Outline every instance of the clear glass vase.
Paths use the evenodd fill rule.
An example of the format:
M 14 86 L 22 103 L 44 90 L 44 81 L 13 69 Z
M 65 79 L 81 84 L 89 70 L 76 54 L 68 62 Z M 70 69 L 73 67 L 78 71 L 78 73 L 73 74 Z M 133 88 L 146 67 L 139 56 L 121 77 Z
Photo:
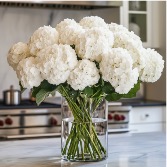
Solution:
M 102 100 L 97 103 L 99 99 L 92 99 L 88 98 L 84 100 L 82 96 L 77 99 L 80 99 L 78 104 L 73 102 L 73 101 L 68 99 L 62 98 L 62 127 L 61 144 L 62 158 L 63 160 L 74 161 L 99 161 L 107 158 L 107 154 L 108 139 L 107 126 L 108 125 L 107 118 L 108 112 L 106 108 L 106 104 L 105 100 Z M 96 105 L 99 104 L 98 106 Z

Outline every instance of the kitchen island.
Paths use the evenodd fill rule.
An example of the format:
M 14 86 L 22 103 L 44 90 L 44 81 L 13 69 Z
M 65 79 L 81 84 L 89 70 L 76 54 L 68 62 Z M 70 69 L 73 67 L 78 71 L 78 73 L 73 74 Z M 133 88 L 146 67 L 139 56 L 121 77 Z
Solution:
M 60 149 L 61 143 L 60 138 L 40 139 L 26 140 L 8 141 L 0 142 L 0 167 L 60 167 L 95 167 L 93 166 L 100 167 L 165 167 L 166 158 L 165 151 L 165 133 L 157 132 L 159 133 L 151 133 L 129 134 L 109 135 L 108 154 L 109 155 L 107 159 L 99 162 L 91 162 L 87 163 L 71 162 L 61 161 L 61 157 Z

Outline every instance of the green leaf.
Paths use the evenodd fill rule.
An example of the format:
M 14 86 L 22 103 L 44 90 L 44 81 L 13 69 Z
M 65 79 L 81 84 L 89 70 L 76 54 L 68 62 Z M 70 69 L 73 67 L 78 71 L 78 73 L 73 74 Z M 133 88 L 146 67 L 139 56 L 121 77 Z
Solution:
M 36 94 L 40 91 L 41 87 L 40 86 L 38 87 L 33 87 L 32 90 L 32 95 L 31 93 L 32 97 L 36 98 Z
M 36 97 L 36 94 L 42 89 L 52 92 L 54 90 L 56 90 L 57 86 L 49 83 L 49 82 L 45 80 L 43 81 L 42 81 L 40 85 L 37 87 L 33 87 L 32 92 L 32 96 L 35 97 Z
M 94 61 L 94 63 L 95 63 L 97 68 L 99 69 L 100 67 L 98 62 Z
M 102 93 L 101 87 L 99 86 L 100 87 L 96 87 L 93 89 L 93 93 L 92 98 L 94 98 L 99 97 Z
M 52 96 L 52 97 L 55 96 L 56 92 L 54 91 L 50 93 Z
M 127 94 L 123 94 L 123 97 L 126 98 L 130 98 L 135 97 L 137 92 L 140 88 L 140 81 L 138 81 L 138 83 L 134 85 L 134 86 Z
M 102 77 L 100 73 L 100 78 L 98 82 L 95 86 L 96 88 L 98 86 L 103 87 L 104 85 L 104 79 L 103 81 Z
M 22 93 L 27 89 L 22 87 L 24 86 L 21 85 L 21 83 L 20 81 L 19 84 L 21 92 Z
M 51 93 L 47 91 L 48 90 L 42 89 L 36 94 L 36 101 L 37 105 L 41 105 L 39 104 Z
M 75 102 L 78 96 L 78 91 L 72 89 L 69 93 L 70 96 Z
M 83 91 L 83 93 L 89 97 L 93 95 L 93 89 L 90 87 L 86 87 Z
M 56 90 L 58 86 L 48 83 L 49 82 L 45 80 L 37 87 L 33 87 L 32 90 L 32 97 L 36 98 L 36 101 L 38 105 L 50 94 L 54 95 Z
M 107 101 L 114 101 L 118 100 L 123 97 L 124 98 L 130 98 L 135 97 L 137 92 L 140 88 L 140 81 L 138 81 L 138 83 L 134 85 L 134 87 L 126 94 L 120 94 L 115 92 L 107 95 L 105 98 Z
M 45 81 L 42 81 L 40 85 L 41 89 L 46 89 L 51 91 L 55 89 L 56 85 L 50 84 L 47 80 L 43 80 Z
M 104 87 L 103 85 L 102 91 L 107 94 L 110 94 L 114 92 L 114 88 L 112 86 L 109 82 L 104 82 Z
M 70 45 L 72 48 L 73 49 L 75 50 L 75 45 Z
M 115 101 L 119 100 L 122 96 L 122 94 L 119 94 L 115 92 L 113 93 L 108 95 L 104 98 L 108 101 Z

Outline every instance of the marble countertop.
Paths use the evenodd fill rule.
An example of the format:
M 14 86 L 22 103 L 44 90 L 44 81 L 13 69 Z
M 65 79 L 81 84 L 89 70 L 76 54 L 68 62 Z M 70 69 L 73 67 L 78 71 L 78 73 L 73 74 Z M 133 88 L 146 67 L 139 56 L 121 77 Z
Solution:
M 136 134 L 114 135 L 109 135 L 109 155 L 107 159 L 99 162 L 80 163 L 76 162 L 67 162 L 61 160 L 60 145 L 60 138 L 40 139 L 28 140 L 10 141 L 0 142 L 0 167 L 95 167 L 93 166 L 100 167 L 165 167 L 166 158 L 165 151 L 165 133 L 159 133 L 150 133 Z

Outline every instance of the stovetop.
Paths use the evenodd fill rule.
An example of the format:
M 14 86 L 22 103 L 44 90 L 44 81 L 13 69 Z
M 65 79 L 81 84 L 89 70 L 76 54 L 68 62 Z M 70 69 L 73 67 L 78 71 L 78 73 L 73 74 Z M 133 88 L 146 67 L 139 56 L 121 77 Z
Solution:
M 38 106 L 35 101 L 32 101 L 28 99 L 25 99 L 21 101 L 21 104 L 17 105 L 5 105 L 1 99 L 0 102 L 0 108 L 1 110 L 10 109 L 29 109 L 44 108 L 60 108 L 61 106 L 60 104 L 56 104 L 45 102 L 43 102 Z

